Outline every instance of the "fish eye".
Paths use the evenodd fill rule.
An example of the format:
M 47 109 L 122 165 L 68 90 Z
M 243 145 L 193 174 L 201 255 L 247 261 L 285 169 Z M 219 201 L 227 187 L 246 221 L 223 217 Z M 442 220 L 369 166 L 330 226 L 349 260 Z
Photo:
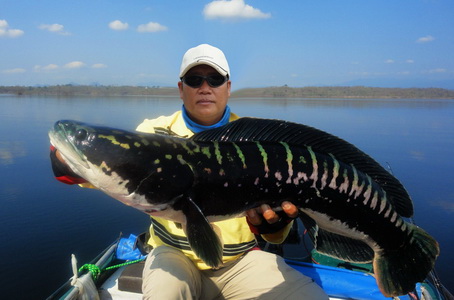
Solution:
M 76 140 L 82 141 L 82 140 L 86 139 L 86 138 L 88 134 L 86 130 L 84 129 L 80 129 L 76 131 L 75 136 Z

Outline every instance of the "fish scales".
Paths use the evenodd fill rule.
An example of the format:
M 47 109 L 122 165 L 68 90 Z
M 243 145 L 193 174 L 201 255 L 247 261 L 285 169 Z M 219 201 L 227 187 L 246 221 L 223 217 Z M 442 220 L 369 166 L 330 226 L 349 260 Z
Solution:
M 244 210 L 244 204 L 247 200 L 252 208 L 262 203 L 278 206 L 283 199 L 290 199 L 301 208 L 315 211 L 328 215 L 333 219 L 339 220 L 351 229 L 368 234 L 380 245 L 389 249 L 401 247 L 402 241 L 408 239 L 409 232 L 395 225 L 397 216 L 392 223 L 389 213 L 392 209 L 390 205 L 380 214 L 371 214 L 367 211 L 376 211 L 379 207 L 365 204 L 364 191 L 371 190 L 370 195 L 378 194 L 378 200 L 386 204 L 385 194 L 374 182 L 353 167 L 337 162 L 330 156 L 316 154 L 308 147 L 294 147 L 280 143 L 237 142 L 235 147 L 232 143 L 200 142 L 198 146 L 207 150 L 205 154 L 191 155 L 185 158 L 186 163 L 190 165 L 194 175 L 193 192 L 199 207 L 208 215 L 235 215 Z M 345 175 L 338 178 L 335 186 L 340 186 L 348 177 L 349 187 L 341 193 L 336 189 L 332 189 L 327 183 L 334 179 L 334 173 L 336 162 L 338 172 Z M 186 154 L 184 150 L 188 146 L 186 140 L 177 140 L 172 147 L 182 155 Z M 222 159 L 237 152 L 239 147 L 244 156 L 245 163 L 248 167 L 244 169 L 242 160 L 238 157 L 232 160 Z M 301 180 L 295 186 L 293 173 L 301 173 L 308 174 L 309 179 Z M 357 185 L 367 186 L 359 194 L 355 192 Z M 203 159 L 206 153 L 210 153 L 208 161 Z M 172 172 L 178 172 L 172 163 Z M 300 157 L 304 157 L 305 164 L 300 162 Z M 381 239 L 385 235 L 395 237 L 391 239 L 388 237 Z M 374 224 L 384 224 L 380 228 Z M 215 200 L 219 204 L 211 205 Z M 301 192 L 300 196 L 294 196 Z M 210 166 L 208 171 L 206 165 Z
M 284 197 L 289 197 L 295 193 L 296 188 L 292 181 L 287 181 L 294 179 L 289 174 L 293 168 L 286 159 L 288 151 L 284 145 L 268 145 L 255 142 L 241 142 L 237 143 L 221 143 L 217 146 L 205 144 L 215 152 L 217 147 L 223 157 L 232 157 L 231 161 L 223 158 L 222 164 L 217 164 L 215 160 L 201 162 L 200 157 L 194 156 L 187 162 L 193 166 L 195 179 L 194 192 L 199 202 L 200 207 L 209 214 L 220 215 L 227 213 L 234 214 L 244 210 L 235 205 L 230 205 L 232 201 L 237 201 L 239 205 L 249 198 L 252 207 L 265 201 L 275 200 L 277 206 Z M 220 206 L 212 207 L 211 203 L 217 199 L 220 191 L 225 191 L 221 197 L 225 197 L 225 201 L 218 201 Z M 244 156 L 235 156 L 239 151 Z M 228 207 L 221 207 L 224 202 Z M 205 166 L 210 165 L 209 172 Z M 296 163 L 292 159 L 291 163 Z
M 401 216 L 410 216 L 413 210 L 410 198 L 398 180 L 388 173 L 371 158 L 347 142 L 307 126 L 275 120 L 249 119 L 244 118 L 216 129 L 206 131 L 187 139 L 155 134 L 140 134 L 102 127 L 91 126 L 73 121 L 58 121 L 49 134 L 51 141 L 73 171 L 112 197 L 144 212 L 179 222 L 185 226 L 189 245 L 199 257 L 214 268 L 222 264 L 222 243 L 207 221 L 220 220 L 237 216 L 246 210 L 266 203 L 273 207 L 279 206 L 283 200 L 289 200 L 299 207 L 300 211 L 315 222 L 316 247 L 331 256 L 355 261 L 355 253 L 350 253 L 349 244 L 358 251 L 358 261 L 372 258 L 378 285 L 385 296 L 401 295 L 412 290 L 416 282 L 422 281 L 432 268 L 439 251 L 437 242 L 423 230 L 405 221 Z

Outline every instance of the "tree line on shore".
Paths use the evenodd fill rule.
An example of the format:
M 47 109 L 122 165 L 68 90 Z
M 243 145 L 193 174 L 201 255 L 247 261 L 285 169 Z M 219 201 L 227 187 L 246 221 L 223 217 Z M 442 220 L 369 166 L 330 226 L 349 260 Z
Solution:
M 302 87 L 298 88 L 285 86 L 279 87 L 253 88 L 241 89 L 233 92 L 231 97 L 238 98 L 366 98 L 427 99 L 454 99 L 454 90 L 435 88 L 385 88 L 358 86 L 351 86 L 340 87 L 336 86 L 326 87 Z M 178 88 L 174 87 L 119 86 L 91 86 L 73 85 L 69 84 L 67 85 L 43 86 L 32 87 L 30 86 L 0 86 L 0 94 L 20 95 L 55 96 L 63 97 L 80 96 L 154 96 L 179 96 Z
M 362 98 L 375 98 L 418 99 L 454 99 L 454 90 L 443 89 L 439 88 L 385 88 L 358 86 L 347 86 L 343 87 L 339 86 L 327 87 L 308 87 L 294 88 L 286 86 L 278 87 L 243 89 L 236 92 L 236 96 L 241 97 L 260 97 L 283 98 Z

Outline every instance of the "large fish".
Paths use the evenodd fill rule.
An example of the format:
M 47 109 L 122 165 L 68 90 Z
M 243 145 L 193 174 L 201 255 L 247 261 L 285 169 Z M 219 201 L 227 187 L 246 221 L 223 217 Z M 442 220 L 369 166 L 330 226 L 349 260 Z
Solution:
M 102 191 L 126 204 L 149 214 L 183 223 L 191 249 L 212 268 L 222 265 L 222 243 L 208 222 L 240 216 L 247 210 L 265 203 L 277 208 L 283 200 L 289 200 L 298 206 L 305 218 L 312 221 L 316 249 L 322 253 L 352 262 L 372 262 L 378 285 L 385 296 L 403 295 L 414 289 L 416 282 L 423 281 L 432 269 L 439 250 L 437 242 L 424 230 L 402 219 L 413 214 L 412 200 L 400 182 L 370 157 L 346 141 L 319 130 L 303 125 L 277 120 L 243 118 L 219 128 L 202 132 L 188 139 L 167 135 L 136 133 L 110 128 L 93 126 L 73 121 L 58 121 L 49 134 L 52 145 L 56 147 L 72 170 Z

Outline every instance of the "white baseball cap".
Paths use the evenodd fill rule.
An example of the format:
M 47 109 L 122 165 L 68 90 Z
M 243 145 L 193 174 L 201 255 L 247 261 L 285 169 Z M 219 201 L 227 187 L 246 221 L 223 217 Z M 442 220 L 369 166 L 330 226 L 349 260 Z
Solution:
M 230 77 L 230 72 L 228 63 L 224 54 L 221 50 L 217 48 L 207 44 L 201 44 L 201 45 L 191 48 L 184 54 L 181 65 L 180 70 L 180 79 L 192 68 L 199 65 L 207 65 L 212 67 L 220 74 L 224 76 L 229 75 Z

